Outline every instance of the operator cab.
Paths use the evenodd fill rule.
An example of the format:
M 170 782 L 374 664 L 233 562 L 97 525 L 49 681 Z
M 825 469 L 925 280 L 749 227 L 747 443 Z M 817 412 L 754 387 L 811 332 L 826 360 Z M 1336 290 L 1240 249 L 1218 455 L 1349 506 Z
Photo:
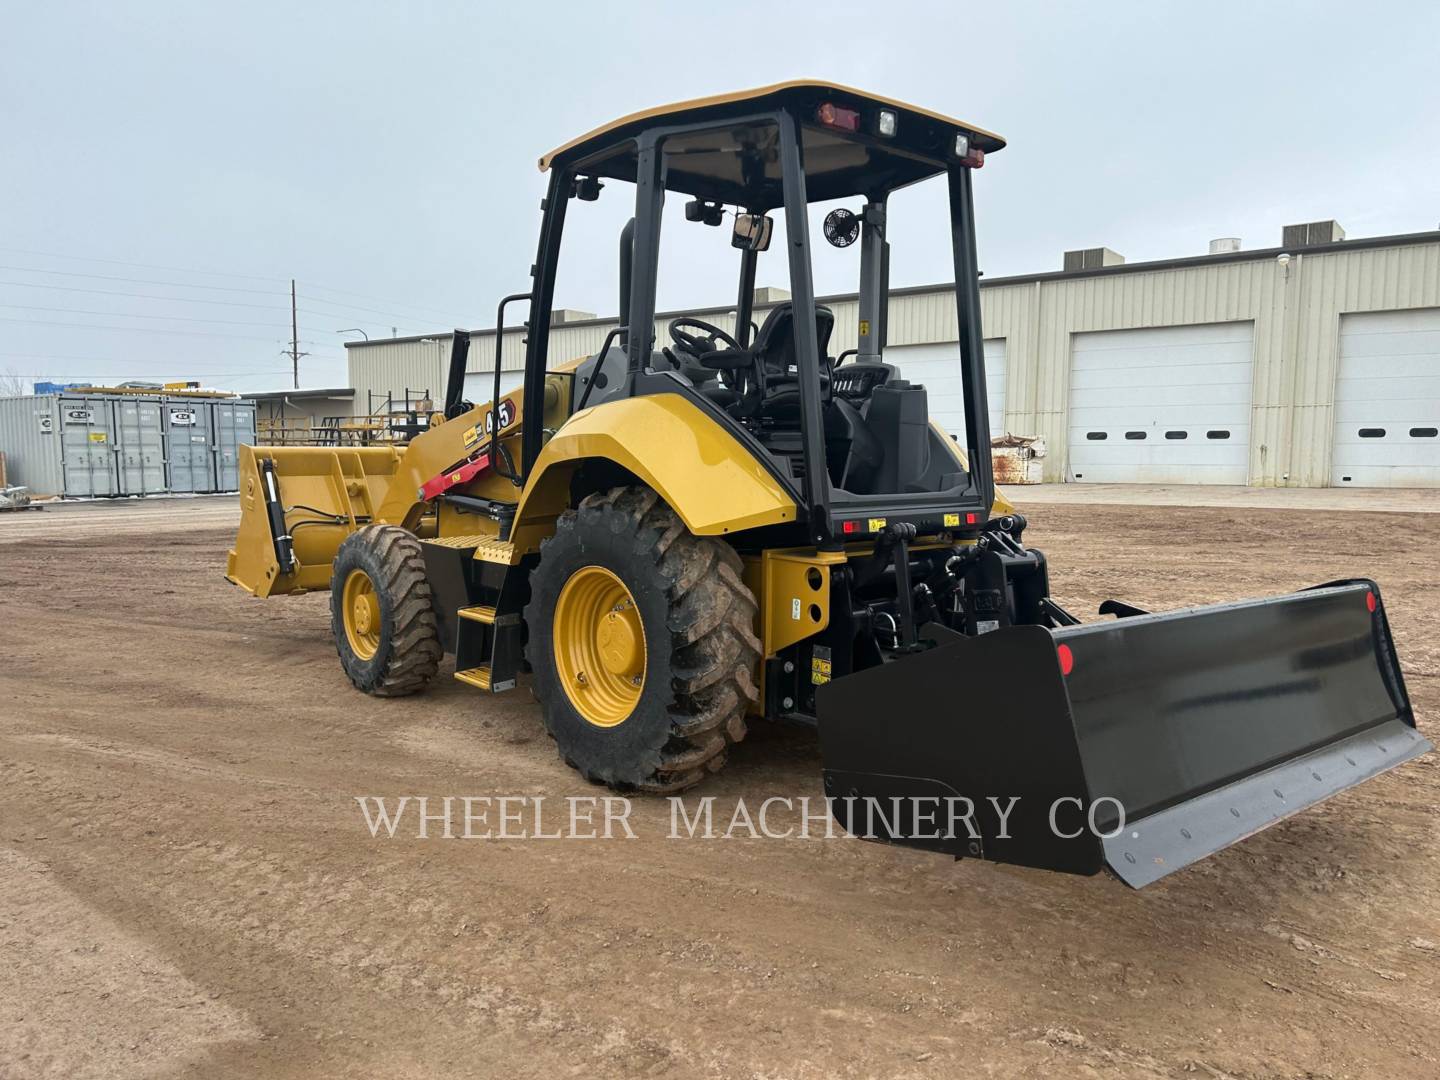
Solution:
M 983 525 L 993 497 L 973 239 L 971 174 L 1003 140 L 970 125 L 832 84 L 794 83 L 628 117 L 559 149 L 541 162 L 568 177 L 551 189 L 580 202 L 594 201 L 612 180 L 634 183 L 635 214 L 619 238 L 621 328 L 575 370 L 573 401 L 576 410 L 638 394 L 681 393 L 695 401 L 751 449 L 808 512 L 813 540 L 863 536 L 883 529 L 886 521 L 911 521 L 921 533 Z M 928 391 L 886 360 L 889 250 L 887 210 L 890 193 L 932 178 L 949 185 L 949 227 L 932 233 L 951 236 L 957 286 L 956 371 L 964 398 L 961 431 L 947 432 L 933 422 Z M 686 194 L 685 222 L 715 228 L 730 218 L 729 247 L 739 254 L 735 308 L 656 318 L 655 301 L 661 213 L 668 192 Z M 858 301 L 820 303 L 814 297 L 810 212 L 813 204 L 840 201 L 819 230 L 833 248 L 857 247 Z M 789 300 L 755 309 L 756 275 L 781 222 L 786 236 L 767 279 L 788 272 Z M 696 237 L 701 257 L 717 258 L 716 246 Z M 532 348 L 547 337 L 532 324 Z

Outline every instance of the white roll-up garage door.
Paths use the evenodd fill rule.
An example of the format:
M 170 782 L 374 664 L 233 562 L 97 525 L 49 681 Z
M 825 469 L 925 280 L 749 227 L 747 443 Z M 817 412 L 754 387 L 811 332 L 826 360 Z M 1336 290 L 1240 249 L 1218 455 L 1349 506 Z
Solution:
M 948 432 L 964 441 L 963 392 L 958 343 L 937 343 L 887 347 L 884 351 L 884 361 L 896 365 L 905 380 L 926 386 L 930 417 Z M 992 435 L 1004 434 L 1005 377 L 1006 354 L 1004 337 L 984 340 L 984 356 L 989 422 Z
M 1332 484 L 1339 486 L 1440 486 L 1440 308 L 1341 315 L 1332 451 Z
M 1248 474 L 1253 357 L 1253 323 L 1245 322 L 1073 334 L 1069 407 L 1069 472 L 1075 481 L 1109 483 L 1184 483 L 1245 484 Z

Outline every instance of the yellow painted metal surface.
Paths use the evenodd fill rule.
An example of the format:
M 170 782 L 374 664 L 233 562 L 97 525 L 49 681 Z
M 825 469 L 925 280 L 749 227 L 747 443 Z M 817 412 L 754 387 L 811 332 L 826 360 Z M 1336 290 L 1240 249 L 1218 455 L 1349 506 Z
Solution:
M 397 467 L 395 479 L 387 498 L 379 509 L 381 520 L 411 528 L 425 508 L 419 489 L 443 471 L 467 460 L 487 440 L 486 425 L 491 403 L 487 401 L 464 413 L 435 426 L 411 441 Z M 490 469 L 458 490 L 484 498 L 508 501 L 516 500 L 517 488 Z M 501 429 L 501 445 L 514 459 L 519 453 L 519 437 L 523 390 L 516 389 L 502 399 L 502 413 L 507 410 L 512 421 Z M 474 519 L 475 515 L 462 515 Z
M 433 512 L 419 494 L 421 486 L 452 466 L 469 458 L 484 441 L 490 402 L 485 402 L 461 415 L 434 426 L 404 447 L 242 447 L 239 455 L 241 522 L 227 561 L 227 579 L 259 597 L 330 588 L 330 566 L 343 539 L 367 523 L 400 524 L 424 539 L 473 537 L 478 558 L 514 565 L 521 553 L 498 541 L 498 523 L 480 515 L 462 514 L 445 505 Z M 273 460 L 288 530 L 294 538 L 296 570 L 287 576 L 279 573 L 260 480 L 259 461 Z M 489 470 L 457 490 L 500 501 L 516 501 L 520 491 L 508 480 Z M 552 375 L 546 380 L 545 426 L 558 426 L 568 403 L 570 378 Z M 514 459 L 519 453 L 519 420 L 522 392 L 518 389 L 504 398 L 513 421 L 502 428 L 502 444 Z
M 489 693 L 492 688 L 491 669 L 490 665 L 481 665 L 477 667 L 455 671 L 454 676 L 457 680 Z
M 658 394 L 607 402 L 575 414 L 545 445 L 518 509 L 512 539 L 518 548 L 533 550 L 553 531 L 554 520 L 569 505 L 569 483 L 575 469 L 587 459 L 607 459 L 625 468 L 659 493 L 694 535 L 725 535 L 756 527 L 795 521 L 797 509 L 793 500 L 753 454 L 697 407 L 678 394 Z
M 541 172 L 547 171 L 556 157 L 569 150 L 621 128 L 646 121 L 655 121 L 689 111 L 762 98 L 787 90 L 806 88 L 816 88 L 915 113 L 996 141 L 1003 146 L 1005 141 L 1001 136 L 972 124 L 927 109 L 844 85 L 823 80 L 802 79 L 786 81 L 765 86 L 682 101 L 635 112 L 600 126 L 567 142 L 538 159 Z
M 359 527 L 377 520 L 376 508 L 384 501 L 403 452 L 393 448 L 292 448 L 240 446 L 239 491 L 241 518 L 234 546 L 228 554 L 226 576 L 232 582 L 259 597 L 329 588 L 332 562 L 341 542 Z M 292 574 L 280 575 L 261 485 L 259 462 L 268 459 L 274 461 L 280 483 L 288 530 L 293 539 L 296 567 Z
M 379 601 L 373 582 L 363 570 L 357 568 L 351 571 L 344 583 L 343 590 L 342 617 L 345 633 L 352 651 L 360 660 L 367 661 L 372 659 L 378 651 L 381 637 L 381 615 Z
M 759 611 L 756 633 L 761 638 L 764 656 L 769 658 L 787 647 L 823 631 L 830 622 L 830 576 L 833 568 L 848 561 L 846 552 L 823 552 L 812 549 L 768 550 L 757 556 L 746 558 L 743 579 L 757 598 Z
M 553 621 L 552 648 L 558 680 L 569 701 L 585 721 L 599 728 L 617 727 L 630 717 L 641 696 L 646 672 L 647 652 L 645 633 L 633 596 L 618 576 L 604 567 L 596 565 L 579 568 L 565 583 L 556 601 Z

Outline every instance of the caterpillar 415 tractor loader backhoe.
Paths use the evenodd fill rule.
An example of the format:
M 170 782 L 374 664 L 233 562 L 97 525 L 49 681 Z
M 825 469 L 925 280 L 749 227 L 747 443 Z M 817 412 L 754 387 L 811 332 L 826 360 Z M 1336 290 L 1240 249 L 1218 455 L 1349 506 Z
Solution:
M 549 177 L 530 289 L 499 304 L 529 301 L 523 388 L 502 397 L 498 369 L 489 401 L 463 401 L 468 333 L 456 331 L 443 414 L 405 448 L 247 448 L 242 456 L 242 520 L 226 576 L 258 597 L 330 589 L 335 646 L 353 685 L 376 696 L 419 692 L 453 653 L 456 678 L 486 693 L 510 690 L 525 670 L 562 758 L 586 777 L 624 791 L 674 793 L 705 779 L 757 717 L 816 725 L 832 814 L 853 834 L 949 853 L 1086 874 L 1109 867 L 1137 887 L 1429 749 L 1416 730 L 1376 584 L 1345 580 L 1283 597 L 1152 614 L 1112 600 L 1083 625 L 1049 597 L 1045 556 L 1023 542 L 1024 519 L 993 490 L 971 191 L 976 170 L 1004 141 L 968 123 L 832 84 L 803 81 L 632 114 L 540 159 Z M 947 391 L 964 421 L 954 439 L 930 418 L 935 398 L 886 357 L 890 196 L 927 179 L 940 185 L 955 278 L 956 363 Z M 619 240 L 619 326 L 590 357 L 550 357 L 552 303 L 565 223 L 603 194 L 635 206 Z M 734 314 L 655 323 L 665 194 L 687 200 L 681 233 L 736 254 L 739 284 Z M 812 288 L 812 256 L 855 260 L 811 245 L 811 215 L 836 202 L 820 230 L 835 248 L 858 244 L 858 311 L 841 331 Z M 788 272 L 789 300 L 753 311 L 758 261 L 783 223 L 777 274 Z M 728 244 L 707 230 L 731 215 Z

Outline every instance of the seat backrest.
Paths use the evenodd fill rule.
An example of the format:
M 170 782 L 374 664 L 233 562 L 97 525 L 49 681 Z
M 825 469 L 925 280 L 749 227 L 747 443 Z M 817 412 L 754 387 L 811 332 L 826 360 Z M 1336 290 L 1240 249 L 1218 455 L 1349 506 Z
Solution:
M 763 363 L 767 375 L 784 375 L 797 365 L 794 329 L 795 325 L 794 304 L 787 302 L 772 308 L 759 330 L 752 347 Z M 816 305 L 815 312 L 818 348 L 822 362 L 826 355 L 835 320 L 833 311 L 825 305 Z

